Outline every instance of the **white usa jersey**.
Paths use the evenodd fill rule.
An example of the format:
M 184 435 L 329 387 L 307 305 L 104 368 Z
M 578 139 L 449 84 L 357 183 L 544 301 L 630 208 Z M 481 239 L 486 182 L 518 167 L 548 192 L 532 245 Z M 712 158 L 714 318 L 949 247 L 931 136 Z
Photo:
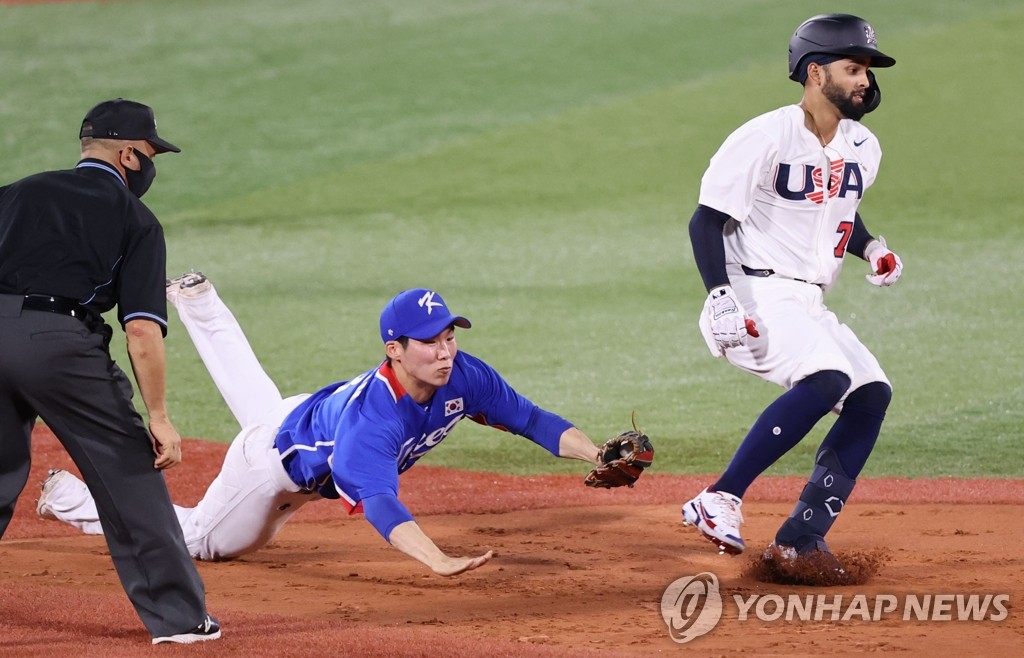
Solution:
M 858 121 L 841 120 L 836 135 L 826 147 L 822 147 L 817 137 L 805 127 L 805 113 L 799 105 L 790 105 L 756 117 L 732 132 L 713 157 L 702 179 L 699 203 L 729 215 L 724 234 L 727 264 L 774 270 L 777 275 L 832 287 L 838 278 L 861 198 L 876 177 L 882 153 L 875 135 Z

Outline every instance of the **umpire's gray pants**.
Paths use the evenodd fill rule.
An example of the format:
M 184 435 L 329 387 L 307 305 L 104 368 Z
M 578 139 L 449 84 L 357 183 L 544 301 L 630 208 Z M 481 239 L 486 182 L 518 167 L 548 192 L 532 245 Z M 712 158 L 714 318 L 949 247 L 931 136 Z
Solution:
M 109 550 L 125 591 L 151 635 L 162 636 L 185 632 L 197 626 L 206 616 L 204 585 L 187 551 L 162 473 L 152 467 L 155 458 L 149 433 L 131 402 L 132 385 L 108 354 L 109 327 L 93 332 L 77 318 L 40 311 L 21 311 L 21 296 L 0 295 L 0 538 L 10 522 L 16 500 L 26 484 L 30 466 L 30 437 L 37 415 L 49 425 L 79 469 L 96 502 Z

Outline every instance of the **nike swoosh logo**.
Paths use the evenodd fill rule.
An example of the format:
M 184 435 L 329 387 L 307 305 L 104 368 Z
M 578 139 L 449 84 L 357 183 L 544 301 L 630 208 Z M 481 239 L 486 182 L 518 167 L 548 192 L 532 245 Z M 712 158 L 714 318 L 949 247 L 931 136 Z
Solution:
M 865 143 L 868 139 L 869 138 L 865 138 L 859 141 L 854 141 L 853 144 L 856 147 L 858 147 Z

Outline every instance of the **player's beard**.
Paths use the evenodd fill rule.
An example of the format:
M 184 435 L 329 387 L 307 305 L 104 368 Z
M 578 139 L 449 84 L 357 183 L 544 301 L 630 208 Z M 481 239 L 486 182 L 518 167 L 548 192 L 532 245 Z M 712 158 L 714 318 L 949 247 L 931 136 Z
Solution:
M 829 71 L 825 67 L 825 81 L 822 87 L 822 93 L 840 112 L 844 116 L 855 121 L 860 121 L 866 112 L 862 97 L 859 102 L 855 99 L 853 91 L 847 93 L 835 83 Z

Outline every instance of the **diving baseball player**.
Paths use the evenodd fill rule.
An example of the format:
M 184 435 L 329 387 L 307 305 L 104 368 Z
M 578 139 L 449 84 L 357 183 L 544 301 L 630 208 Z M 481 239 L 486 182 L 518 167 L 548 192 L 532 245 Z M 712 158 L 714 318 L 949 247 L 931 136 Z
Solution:
M 168 295 L 218 387 L 243 429 L 230 446 L 221 470 L 196 508 L 175 508 L 191 555 L 202 560 L 228 559 L 254 551 L 267 544 L 302 505 L 321 498 L 339 499 L 349 513 L 364 512 L 367 520 L 395 547 L 442 575 L 453 575 L 479 567 L 492 558 L 492 551 L 469 557 L 449 557 L 430 540 L 398 498 L 399 476 L 440 443 L 464 417 L 526 437 L 557 456 L 599 465 L 603 452 L 579 428 L 521 396 L 488 364 L 458 349 L 454 329 L 471 327 L 469 319 L 452 314 L 440 295 L 428 289 L 407 290 L 389 301 L 379 318 L 386 359 L 380 364 L 351 380 L 330 384 L 316 393 L 283 399 L 259 363 L 236 320 L 204 275 L 193 273 L 168 283 Z M 67 471 L 56 471 L 44 484 L 37 508 L 40 516 L 65 521 L 92 535 L 100 531 L 94 504 L 85 485 Z M 616 472 L 606 463 L 588 475 L 613 478 L 610 484 L 590 486 L 617 486 Z
M 799 25 L 789 44 L 789 77 L 803 85 L 802 101 L 753 118 L 730 135 L 713 157 L 701 183 L 698 206 L 688 226 L 695 260 L 708 294 L 699 325 L 712 354 L 787 390 L 758 417 L 720 478 L 683 506 L 684 525 L 693 525 L 725 553 L 738 554 L 746 548 L 740 530 L 742 497 L 753 480 L 794 446 L 831 410 L 839 415 L 817 452 L 814 469 L 790 517 L 778 531 L 774 543 L 788 560 L 816 552 L 831 555 L 825 537 L 845 503 L 875 443 L 891 397 L 891 384 L 874 356 L 823 303 L 823 293 L 834 287 L 847 252 L 867 261 L 872 269 L 866 280 L 877 286 L 891 286 L 901 277 L 902 263 L 881 238 L 872 238 L 858 212 L 861 199 L 876 178 L 882 153 L 877 139 L 859 120 L 878 106 L 881 96 L 872 68 L 892 67 L 896 61 L 878 50 L 874 29 L 861 18 L 840 13 L 815 16 Z

